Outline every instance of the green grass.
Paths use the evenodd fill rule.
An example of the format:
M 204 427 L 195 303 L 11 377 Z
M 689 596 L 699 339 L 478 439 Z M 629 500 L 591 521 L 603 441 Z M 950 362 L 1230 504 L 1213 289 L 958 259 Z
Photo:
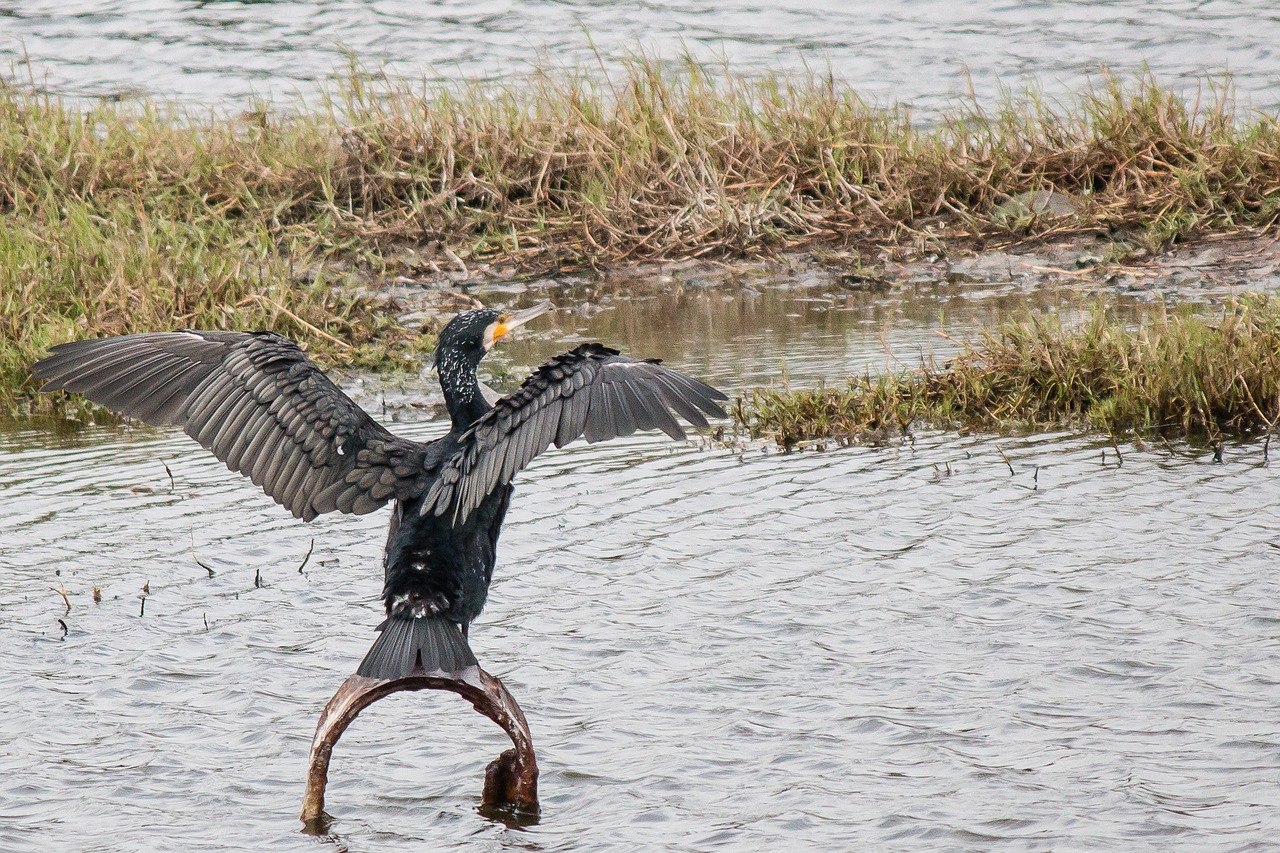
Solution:
M 1055 317 L 1036 316 L 989 331 L 942 365 L 929 360 L 910 372 L 853 378 L 846 387 L 808 390 L 758 389 L 749 394 L 736 410 L 736 420 L 754 436 L 771 438 L 787 448 L 808 440 L 832 438 L 847 442 L 879 442 L 901 438 L 914 426 L 987 431 L 1057 428 L 1093 429 L 1117 436 L 1151 435 L 1219 441 L 1225 436 L 1248 436 L 1272 432 L 1280 418 L 1280 300 L 1255 297 L 1234 302 L 1216 317 L 1182 311 L 1161 314 L 1134 327 L 1097 306 L 1080 325 L 1066 325 Z
M 1240 115 L 1225 92 L 1191 105 L 1145 78 L 1124 84 L 1109 78 L 1057 108 L 1029 93 L 985 110 L 965 104 L 931 127 L 920 127 L 904 109 L 873 109 L 849 89 L 822 76 L 748 78 L 639 56 L 613 78 L 566 69 L 503 84 L 460 82 L 416 90 L 353 70 L 320 108 L 283 111 L 259 104 L 242 113 L 192 115 L 153 101 L 80 107 L 0 82 L 0 411 L 34 406 L 25 368 L 51 342 L 186 325 L 277 329 L 306 341 L 325 362 L 404 363 L 409 339 L 346 284 L 488 263 L 512 273 L 708 255 L 747 257 L 809 247 L 871 248 L 885 243 L 935 251 L 960 242 L 1119 226 L 1155 247 L 1197 232 L 1270 224 L 1280 212 L 1280 134 L 1275 117 Z M 1068 194 L 1075 211 L 1057 219 L 1019 212 L 1009 199 L 1040 189 Z

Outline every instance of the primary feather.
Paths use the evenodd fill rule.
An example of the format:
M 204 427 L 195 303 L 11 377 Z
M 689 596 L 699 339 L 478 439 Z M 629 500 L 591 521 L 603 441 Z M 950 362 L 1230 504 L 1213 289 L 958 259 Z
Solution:
M 373 420 L 323 374 L 291 340 L 269 333 L 186 331 L 144 334 L 61 344 L 33 366 L 33 375 L 47 380 L 44 389 L 73 391 L 114 411 L 156 425 L 177 425 L 234 471 L 242 473 L 293 514 L 305 521 L 332 510 L 358 514 L 371 512 L 395 497 L 409 497 L 430 485 L 421 444 L 397 437 Z

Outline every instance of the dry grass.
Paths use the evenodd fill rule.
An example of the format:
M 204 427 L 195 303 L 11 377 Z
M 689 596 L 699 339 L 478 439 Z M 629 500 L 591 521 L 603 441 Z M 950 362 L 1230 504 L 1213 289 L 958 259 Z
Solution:
M 936 248 L 953 238 L 1115 226 L 1137 229 L 1154 246 L 1192 232 L 1272 223 L 1280 210 L 1280 131 L 1273 117 L 1241 117 L 1225 92 L 1191 105 L 1144 79 L 1125 85 L 1107 78 L 1073 103 L 1054 110 L 1030 94 L 989 112 L 966 106 L 930 129 L 914 125 L 905 111 L 872 109 L 847 88 L 819 76 L 751 79 L 638 57 L 621 75 L 605 80 L 572 70 L 550 73 L 511 85 L 458 83 L 419 92 L 356 72 L 334 89 L 325 109 L 290 113 L 259 107 L 240 115 L 192 117 L 156 103 L 75 107 L 16 86 L 0 84 L 0 409 L 13 409 L 33 393 L 24 369 L 46 345 L 72 337 L 191 325 L 279 328 L 314 345 L 324 357 L 373 364 L 405 343 L 365 302 L 336 296 L 334 269 L 370 275 L 464 267 L 487 259 L 523 271 L 711 254 L 749 256 L 814 245 L 866 246 L 892 241 Z M 1046 188 L 1071 195 L 1079 209 L 1063 220 L 1009 214 L 1009 197 Z
M 844 441 L 884 441 L 904 435 L 914 426 L 1001 431 L 1012 429 L 1088 428 L 1116 435 L 1156 435 L 1217 441 L 1223 437 L 1270 433 L 1280 421 L 1280 300 L 1251 297 L 1232 304 L 1217 318 L 1184 312 L 1164 313 L 1134 328 L 1098 307 L 1079 326 L 1066 326 L 1057 318 L 1038 316 L 988 332 L 942 366 L 926 360 L 915 372 L 855 378 L 846 388 L 793 391 L 770 389 L 755 390 L 736 411 L 737 420 L 753 435 L 768 437 L 788 447 L 809 439 L 834 438 Z

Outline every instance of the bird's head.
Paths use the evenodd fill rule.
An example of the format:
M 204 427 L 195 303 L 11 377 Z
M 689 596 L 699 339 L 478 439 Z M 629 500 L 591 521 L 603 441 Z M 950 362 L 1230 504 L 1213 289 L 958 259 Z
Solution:
M 502 338 L 515 329 L 551 310 L 551 302 L 544 301 L 530 308 L 515 312 L 505 312 L 492 309 L 484 309 L 468 311 L 458 314 L 444 327 L 438 338 L 435 357 L 437 368 L 442 367 L 445 360 L 455 360 L 462 365 L 474 368 L 488 351 Z

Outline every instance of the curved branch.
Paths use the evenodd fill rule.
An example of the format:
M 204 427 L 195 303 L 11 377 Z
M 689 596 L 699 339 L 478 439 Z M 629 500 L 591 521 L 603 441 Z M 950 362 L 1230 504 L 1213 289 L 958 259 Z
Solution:
M 399 679 L 388 680 L 352 675 L 344 681 L 322 711 L 311 748 L 301 819 L 309 829 L 325 830 L 324 799 L 330 760 L 337 741 L 362 710 L 378 700 L 395 692 L 433 689 L 454 692 L 468 700 L 476 710 L 498 724 L 512 740 L 515 749 L 504 751 L 486 770 L 481 809 L 488 815 L 530 819 L 539 814 L 537 791 L 538 770 L 527 722 L 519 706 L 500 680 L 474 665 L 456 673 L 411 676 Z

